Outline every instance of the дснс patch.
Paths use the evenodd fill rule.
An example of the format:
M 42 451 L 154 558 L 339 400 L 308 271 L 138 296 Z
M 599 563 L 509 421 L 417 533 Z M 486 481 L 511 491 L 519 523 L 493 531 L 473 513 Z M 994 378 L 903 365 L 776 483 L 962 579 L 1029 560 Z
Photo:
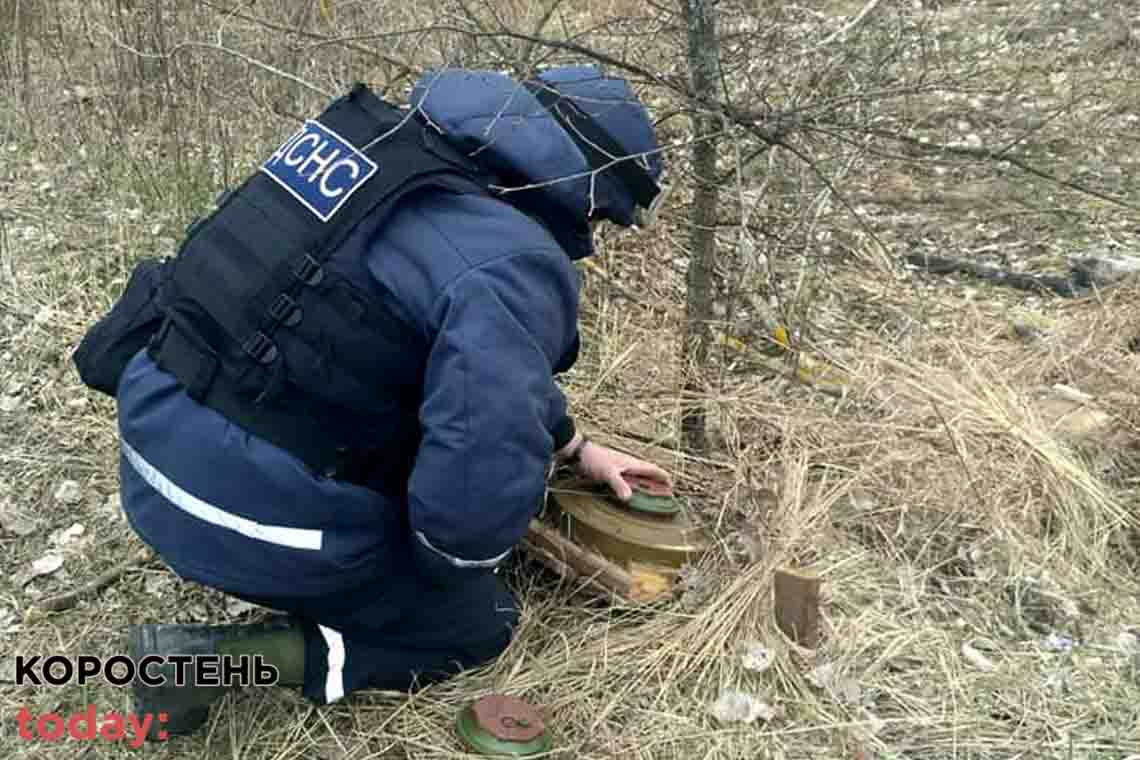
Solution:
M 260 168 L 323 222 L 328 222 L 353 193 L 377 171 L 377 165 L 365 155 L 341 137 L 316 121 L 309 120 L 271 155 Z

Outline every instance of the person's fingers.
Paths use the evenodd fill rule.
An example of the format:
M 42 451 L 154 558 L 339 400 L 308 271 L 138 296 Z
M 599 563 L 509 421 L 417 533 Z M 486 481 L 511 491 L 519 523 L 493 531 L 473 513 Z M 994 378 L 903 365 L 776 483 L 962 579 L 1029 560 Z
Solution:
M 620 468 L 613 468 L 606 473 L 606 481 L 619 499 L 623 501 L 627 501 L 631 498 L 633 493 L 632 489 L 622 476 L 622 472 Z
M 673 485 L 671 477 L 668 472 L 656 465 L 649 462 L 641 461 L 636 461 L 628 464 L 623 468 L 625 472 L 646 477 L 663 482 L 671 487 Z
M 659 482 L 669 488 L 673 488 L 673 481 L 669 473 L 659 466 L 633 456 L 591 443 L 584 450 L 580 471 L 595 481 L 606 483 L 618 498 L 623 501 L 627 501 L 633 496 L 633 489 L 622 475 L 628 474 Z

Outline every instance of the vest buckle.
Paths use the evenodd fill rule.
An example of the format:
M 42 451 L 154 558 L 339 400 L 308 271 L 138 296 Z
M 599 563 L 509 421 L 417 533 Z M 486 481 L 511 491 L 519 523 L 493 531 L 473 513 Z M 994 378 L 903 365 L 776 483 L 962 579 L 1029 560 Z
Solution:
M 244 341 L 242 345 L 242 349 L 257 362 L 263 364 L 270 364 L 278 357 L 278 349 L 271 339 L 262 332 L 257 331 Z
M 306 253 L 294 270 L 295 277 L 306 285 L 312 287 L 318 285 L 323 279 L 324 274 L 322 266 L 309 254 Z
M 287 327 L 293 327 L 301 321 L 303 314 L 302 308 L 295 300 L 285 293 L 280 293 L 268 310 L 268 315 L 273 319 L 275 323 L 282 324 Z

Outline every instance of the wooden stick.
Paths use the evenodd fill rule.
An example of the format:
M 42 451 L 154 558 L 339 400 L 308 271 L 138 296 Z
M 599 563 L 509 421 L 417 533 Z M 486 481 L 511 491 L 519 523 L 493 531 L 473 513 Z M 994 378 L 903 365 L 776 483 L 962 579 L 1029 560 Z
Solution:
M 540 560 L 547 556 L 556 561 L 557 565 L 551 568 L 560 573 L 567 568 L 574 572 L 577 577 L 589 579 L 595 586 L 617 594 L 627 599 L 631 599 L 634 586 L 634 579 L 629 573 L 614 563 L 598 555 L 583 549 L 564 537 L 556 530 L 535 519 L 531 521 L 527 537 L 527 546 L 537 549 L 535 553 Z
M 616 593 L 613 589 L 607 588 L 594 577 L 584 576 L 572 567 L 543 548 L 524 538 L 522 545 L 526 552 L 556 574 L 565 582 L 572 582 L 579 581 L 596 592 L 607 594 Z
M 780 629 L 796 643 L 809 649 L 814 649 L 818 646 L 820 637 L 820 612 L 819 607 L 821 580 L 817 577 L 806 576 L 787 570 L 776 570 L 774 580 L 774 602 L 776 621 Z
M 904 257 L 907 262 L 934 274 L 944 274 L 958 272 L 969 274 L 981 279 L 1020 290 L 1037 293 L 1046 290 L 1051 291 L 1062 297 L 1074 298 L 1086 295 L 1090 289 L 1077 283 L 1072 276 L 1066 277 L 1015 272 L 1011 270 L 1004 270 L 963 258 L 922 254 L 910 254 Z

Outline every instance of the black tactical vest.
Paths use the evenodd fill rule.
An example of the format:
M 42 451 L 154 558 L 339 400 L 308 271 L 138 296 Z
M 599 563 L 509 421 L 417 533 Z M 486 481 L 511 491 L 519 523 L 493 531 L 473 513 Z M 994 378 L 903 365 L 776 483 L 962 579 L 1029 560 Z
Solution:
M 385 294 L 364 267 L 368 244 L 398 201 L 419 190 L 485 194 L 489 179 L 410 111 L 402 111 L 380 100 L 361 84 L 348 94 L 332 103 L 316 120 L 307 121 L 240 186 L 223 197 L 215 211 L 192 227 L 175 260 L 163 306 L 165 319 L 148 350 L 158 365 L 177 378 L 191 398 L 211 407 L 246 430 L 295 454 L 317 472 L 373 485 L 402 487 L 418 445 L 418 411 L 427 349 L 383 306 Z M 407 358 L 377 367 L 377 356 Z

